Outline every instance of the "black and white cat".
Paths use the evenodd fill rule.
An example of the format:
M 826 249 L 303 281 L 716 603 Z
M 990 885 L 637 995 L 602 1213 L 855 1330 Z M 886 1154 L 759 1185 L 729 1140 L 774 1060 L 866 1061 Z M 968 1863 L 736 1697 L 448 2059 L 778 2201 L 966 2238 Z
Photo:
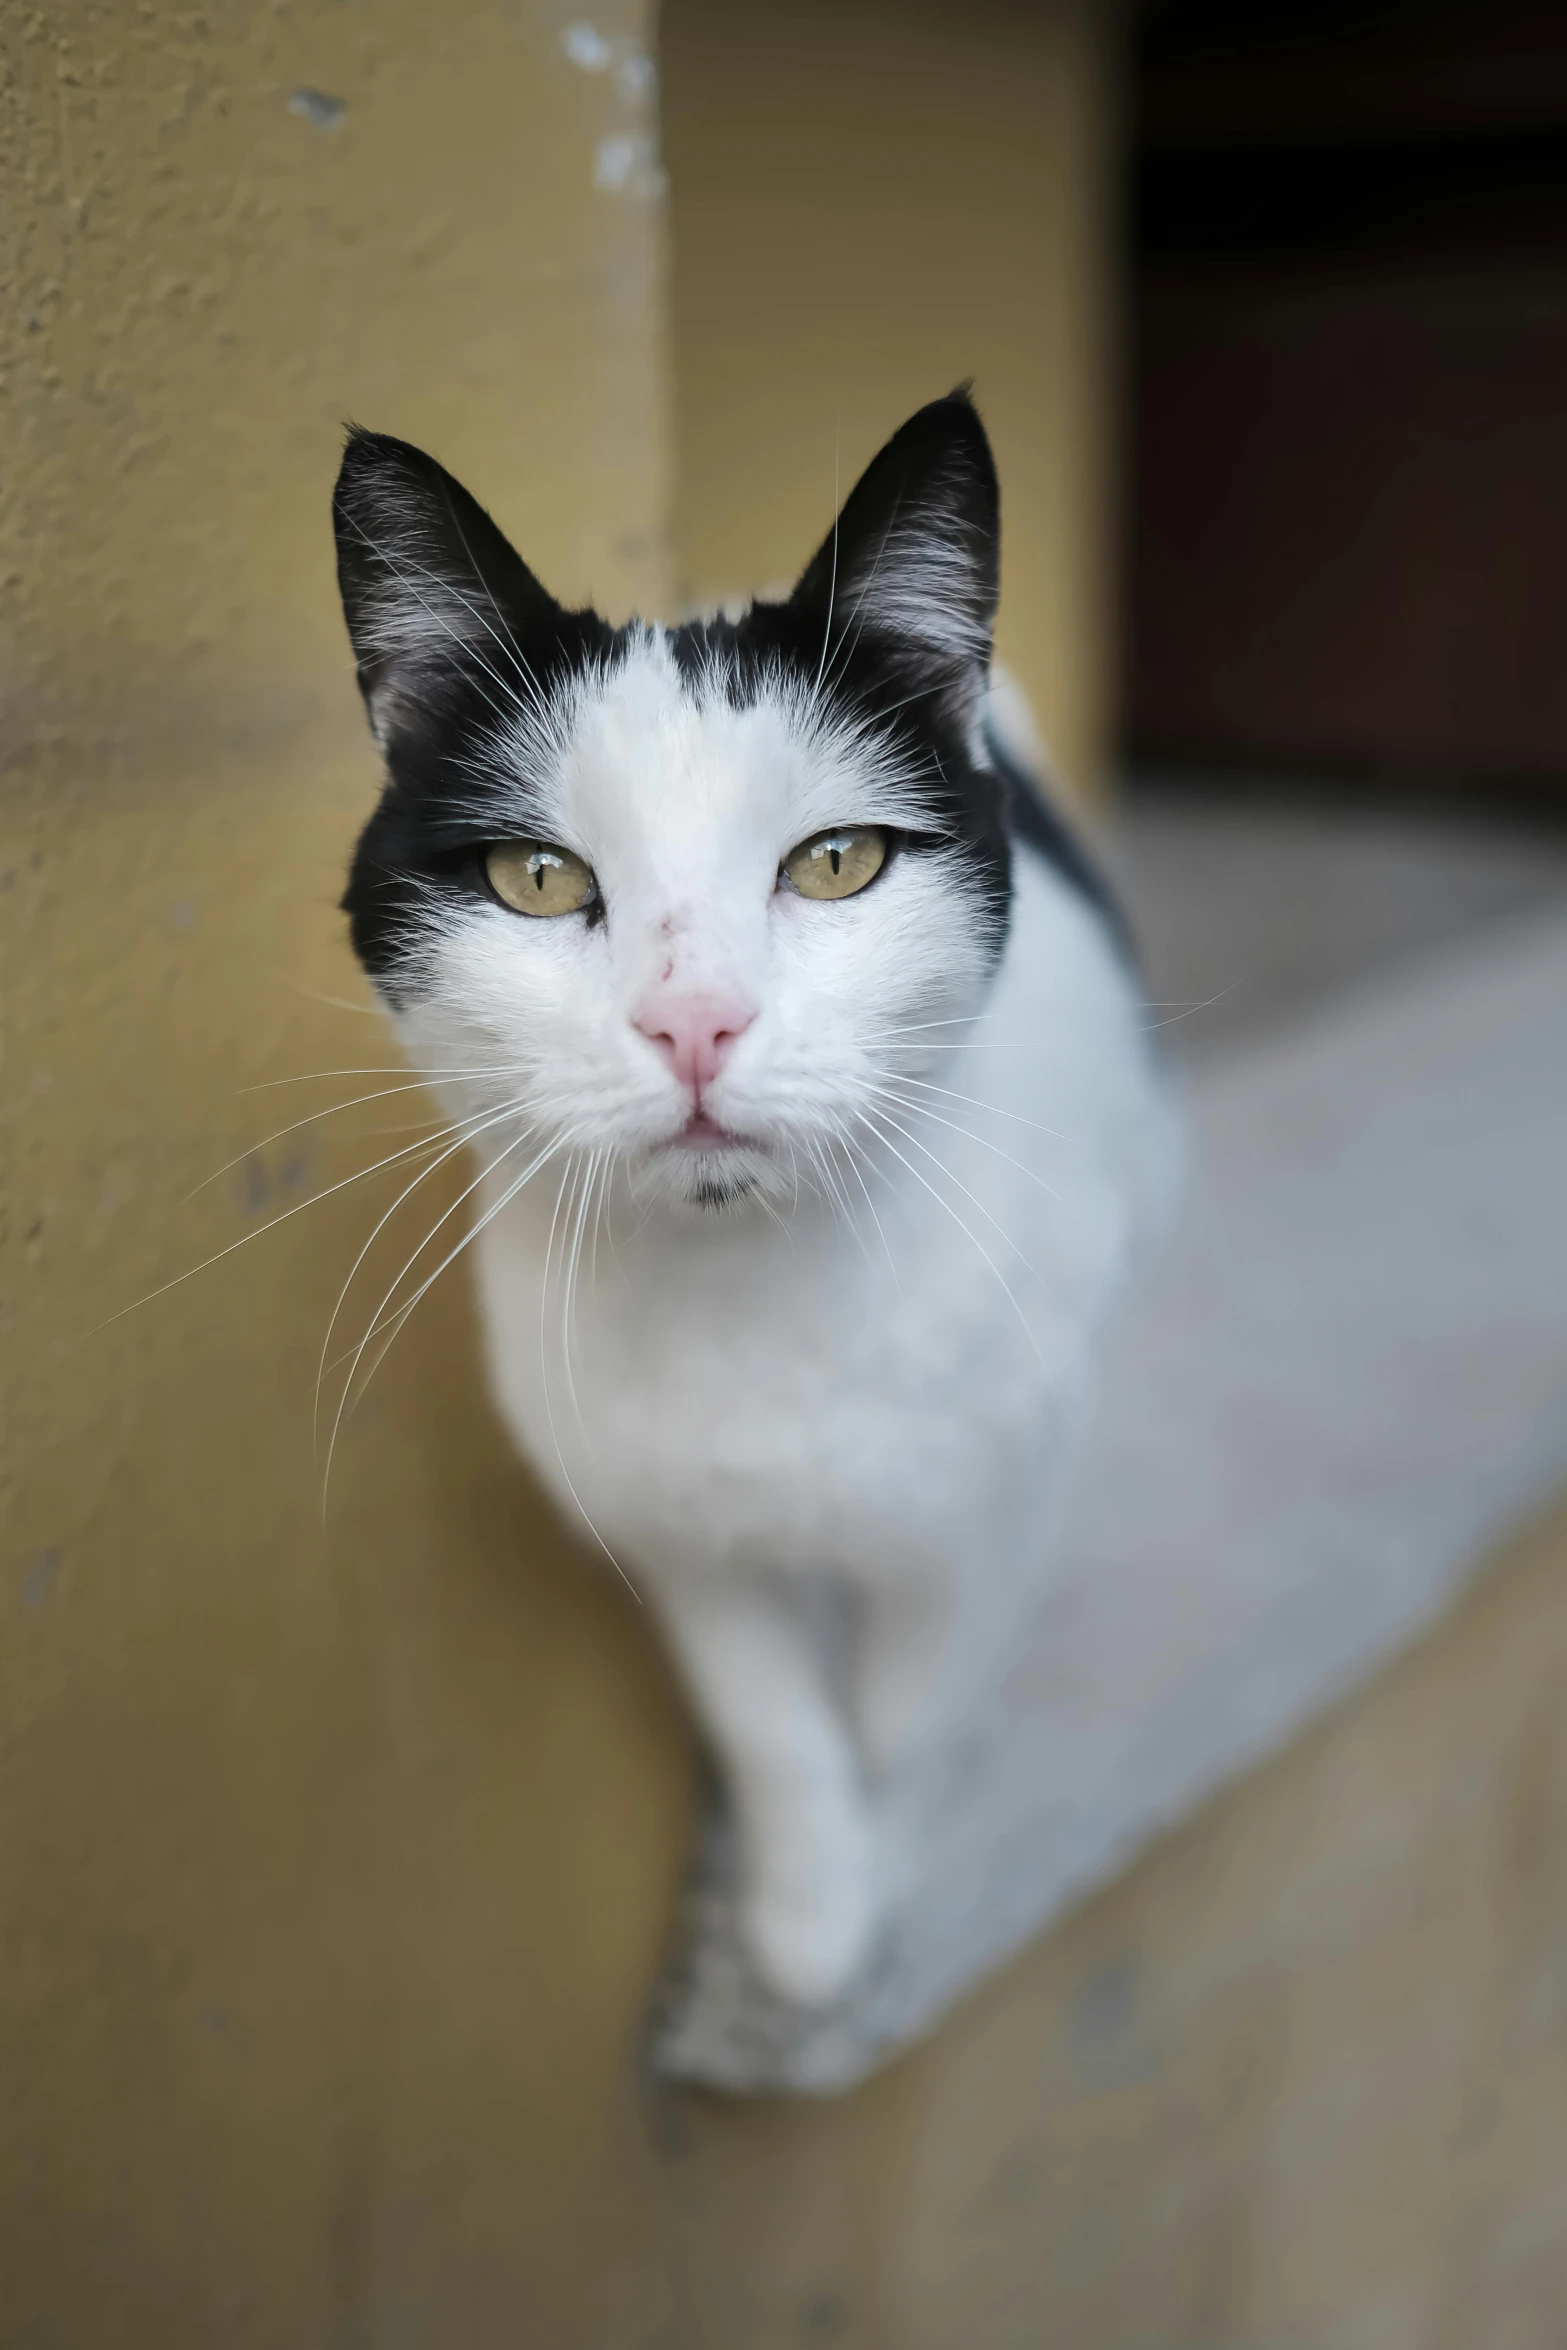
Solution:
M 878 1839 L 878 1785 L 985 1704 L 1048 1570 L 1053 1513 L 1098 1334 L 1167 1188 L 1171 1128 L 1123 935 L 1095 874 L 1010 753 L 989 672 L 998 580 L 998 488 L 983 425 L 963 392 L 921 409 L 872 461 L 792 595 L 730 619 L 620 628 L 556 604 L 470 495 L 421 451 L 367 431 L 351 434 L 334 500 L 342 600 L 387 783 L 359 844 L 345 901 L 356 947 L 416 1068 L 428 1074 L 477 1152 L 478 1285 L 495 1399 L 546 1488 L 655 1605 L 726 1782 L 741 1832 L 743 1934 L 765 1982 L 796 2003 L 830 2002 L 872 1950 L 896 1863 Z M 827 1669 L 801 1595 L 822 1579 L 849 1596 L 849 1667 Z

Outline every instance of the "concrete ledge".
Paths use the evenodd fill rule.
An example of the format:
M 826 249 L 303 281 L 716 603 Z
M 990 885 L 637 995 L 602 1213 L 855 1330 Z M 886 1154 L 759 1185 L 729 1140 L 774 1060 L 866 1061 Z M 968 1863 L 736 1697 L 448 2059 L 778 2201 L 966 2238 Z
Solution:
M 889 1794 L 889 1828 L 923 1852 L 922 1892 L 897 1917 L 878 1967 L 838 2012 L 807 2018 L 769 1999 L 749 1975 L 733 1933 L 727 1824 L 709 1821 L 692 1890 L 689 1950 L 662 2004 L 654 2056 L 665 2074 L 732 2090 L 837 2090 L 856 2082 L 1144 1845 L 1378 1666 L 1430 1620 L 1499 1540 L 1567 1479 L 1567 920 L 1553 915 L 1411 964 L 1294 1031 L 1209 1066 L 1195 1082 L 1193 1200 L 1177 1245 L 1107 1364 L 1099 1422 L 1077 1484 L 1060 1582 L 1018 1658 L 1004 1704 L 968 1745 Z

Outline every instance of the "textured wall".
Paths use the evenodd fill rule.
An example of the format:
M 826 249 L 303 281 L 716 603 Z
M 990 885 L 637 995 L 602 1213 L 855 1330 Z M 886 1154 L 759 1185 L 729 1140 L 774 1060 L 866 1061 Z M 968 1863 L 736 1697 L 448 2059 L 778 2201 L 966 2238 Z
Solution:
M 192 1200 L 191 1187 L 289 1119 L 361 1089 L 352 1078 L 246 1094 L 237 1088 L 389 1058 L 377 1025 L 318 999 L 362 1000 L 333 902 L 375 775 L 335 601 L 327 501 L 347 415 L 422 440 L 473 481 L 552 582 L 620 607 L 658 597 L 663 490 L 660 185 L 647 167 L 641 0 L 598 9 L 603 48 L 574 63 L 540 0 L 127 7 L 5 12 L 4 538 L 6 1167 L 4 1568 L 0 1575 L 0 2340 L 42 2344 L 473 2342 L 526 2292 L 559 2343 L 600 2339 L 625 2273 L 597 2257 L 606 2207 L 633 2218 L 644 2151 L 628 2061 L 684 1837 L 684 1734 L 634 1610 L 562 1550 L 486 1412 L 460 1283 L 433 1293 L 340 1449 L 325 1527 L 310 1404 L 326 1318 L 386 1185 L 329 1198 L 107 1329 L 101 1320 L 396 1144 L 329 1120 L 250 1153 Z M 416 1114 L 397 1099 L 363 1113 L 371 1127 Z M 379 1289 L 349 1303 L 350 1338 Z
M 1105 0 L 664 0 L 665 144 L 671 172 L 677 407 L 676 557 L 682 591 L 701 601 L 794 575 L 827 531 L 835 501 L 884 438 L 918 405 L 971 376 L 1001 467 L 1004 527 L 1000 651 L 1025 684 L 1063 774 L 1085 791 L 1102 784 L 1110 738 L 1112 483 L 1117 454 L 1113 240 L 1118 8 Z
M 324 1528 L 310 1404 L 327 1316 L 385 1189 L 316 1197 L 375 1153 L 328 1121 L 260 1147 L 302 1089 L 236 1089 L 387 1058 L 344 952 L 334 906 L 346 844 L 374 783 L 335 608 L 325 505 L 346 414 L 428 441 L 490 500 L 549 578 L 624 606 L 660 590 L 659 212 L 645 156 L 639 8 L 614 0 L 572 58 L 540 0 L 88 10 L 3 14 L 3 825 L 0 1004 L 7 1022 L 0 1298 L 0 2345 L 12 2350 L 689 2350 L 1084 2350 L 1546 2343 L 1560 2332 L 1567 2093 L 1563 1521 L 1543 1532 L 1414 1658 L 1189 1828 L 862 2093 L 832 2106 L 642 2105 L 636 2039 L 681 1860 L 689 1771 L 679 1714 L 636 1612 L 552 1533 L 481 1400 L 462 1285 L 443 1282 L 393 1351 L 339 1454 Z M 984 352 L 931 349 L 886 305 L 872 337 L 839 307 L 845 474 L 908 403 L 974 365 L 1007 465 L 1017 574 L 1017 419 L 1056 417 L 1032 462 L 1080 521 L 1047 545 L 1092 551 L 1084 437 L 1041 398 L 1090 400 L 1066 306 L 1049 311 L 1053 377 L 1010 412 Z M 682 434 L 707 473 L 712 557 L 786 569 L 829 501 L 830 431 L 771 410 L 784 496 L 743 523 L 741 455 L 686 355 Z M 741 169 L 769 132 L 743 44 L 671 0 L 673 114 L 709 108 L 729 57 Z M 1077 104 L 1015 74 L 1055 157 L 1098 153 L 1098 67 L 1051 18 Z M 792 304 L 852 225 L 815 214 L 777 295 Z M 304 1212 L 121 1321 L 102 1318 L 306 1200 Z M 857 0 L 841 35 L 856 108 L 874 101 L 876 53 Z M 1066 600 L 1040 696 L 1063 741 L 1074 642 Z M 780 106 L 796 105 L 773 0 L 734 0 L 772 44 Z M 973 72 L 915 0 L 904 50 Z M 916 208 L 932 144 L 881 123 Z M 1027 145 L 972 137 L 976 171 L 1030 169 Z M 991 313 L 1019 282 L 965 244 Z M 1000 13 L 970 12 L 993 91 Z M 896 249 L 896 190 L 862 183 Z M 400 1097 L 364 1110 L 365 1128 L 413 1115 Z M 705 295 L 718 364 L 723 281 Z
M 637 2043 L 684 1850 L 690 1745 L 637 1611 L 551 1528 L 482 1400 L 463 1283 L 442 1281 L 388 1357 L 337 1451 L 325 1524 L 311 1400 L 333 1301 L 392 1184 L 329 1188 L 405 1142 L 417 1095 L 274 1133 L 377 1082 L 391 1058 L 344 948 L 335 896 L 375 776 L 336 607 L 326 504 L 345 416 L 419 439 L 469 479 L 553 585 L 624 610 L 665 590 L 662 216 L 640 0 L 580 10 L 536 0 L 103 7 L 4 14 L 0 632 L 5 726 L 0 931 L 6 1025 L 0 1614 L 0 2345 L 159 2350 L 184 2343 L 331 2350 L 729 2350 L 805 2340 L 902 2341 L 911 2245 L 898 2199 L 927 2082 L 967 2078 L 962 2031 L 828 2114 L 644 2108 Z M 936 303 L 901 245 L 875 339 L 813 329 L 838 354 L 844 477 L 908 405 L 974 367 L 1009 475 L 1009 629 L 1031 561 L 1060 628 L 1039 638 L 1040 699 L 1071 755 L 1093 738 L 1097 368 L 1089 233 L 1050 208 L 1099 169 L 1099 69 L 1078 20 L 974 13 L 974 54 L 911 0 L 907 53 L 952 79 L 992 223 L 1009 188 L 1026 204 L 1033 275 L 953 234 Z M 752 577 L 789 566 L 827 520 L 833 411 L 757 445 L 720 402 L 683 411 L 686 464 Z M 875 44 L 846 9 L 840 59 L 803 8 L 828 85 L 870 116 L 880 170 L 851 184 L 884 232 L 925 201 L 927 143 L 913 85 L 877 97 Z M 757 100 L 747 51 L 676 11 L 669 64 L 678 118 L 709 105 L 725 71 L 739 119 Z M 459 1182 L 445 1169 L 394 1220 L 332 1343 L 349 1341 Z M 691 217 L 710 319 L 732 294 L 745 335 L 769 322 L 701 218 L 754 195 L 719 176 Z M 771 0 L 753 0 L 782 100 L 794 103 Z M 1017 306 L 1017 370 L 979 328 Z M 830 290 L 835 224 L 803 211 Z M 708 330 L 682 313 L 692 398 Z

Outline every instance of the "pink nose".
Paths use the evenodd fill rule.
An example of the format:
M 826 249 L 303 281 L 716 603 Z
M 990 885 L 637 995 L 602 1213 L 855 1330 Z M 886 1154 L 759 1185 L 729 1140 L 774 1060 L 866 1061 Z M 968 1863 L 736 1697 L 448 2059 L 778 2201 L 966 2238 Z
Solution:
M 755 1011 L 733 998 L 703 993 L 683 995 L 661 994 L 647 1001 L 633 1016 L 633 1025 L 656 1046 L 679 1081 L 696 1093 L 715 1079 L 731 1047 L 754 1019 Z

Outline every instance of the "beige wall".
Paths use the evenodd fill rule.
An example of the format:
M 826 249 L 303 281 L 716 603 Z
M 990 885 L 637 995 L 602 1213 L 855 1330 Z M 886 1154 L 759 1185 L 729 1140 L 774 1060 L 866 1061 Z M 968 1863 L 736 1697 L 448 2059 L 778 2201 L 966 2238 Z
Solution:
M 701 602 L 792 577 L 828 530 L 835 502 L 885 437 L 917 406 L 971 376 L 999 458 L 1004 518 L 1000 652 L 1026 686 L 1063 775 L 1089 794 L 1103 785 L 1109 748 L 1116 427 L 1113 222 L 1117 9 L 1081 0 L 664 0 L 665 142 L 671 171 L 677 451 L 676 563 L 682 593 Z
M 310 1413 L 321 1335 L 386 1186 L 328 1190 L 400 1140 L 401 1098 L 267 1142 L 273 1129 L 377 1080 L 277 1081 L 389 1063 L 334 910 L 347 849 L 375 786 L 335 600 L 326 502 L 345 416 L 419 439 L 474 484 L 553 585 L 623 610 L 666 593 L 665 300 L 657 181 L 595 187 L 599 145 L 645 129 L 635 89 L 569 63 L 558 37 L 580 9 L 525 0 L 191 11 L 58 5 L 4 16 L 3 536 L 5 1100 L 0 1705 L 0 2343 L 165 2350 L 168 2345 L 714 2350 L 816 2338 L 883 2342 L 910 2273 L 903 2189 L 931 2063 L 966 2071 L 964 2031 L 831 2113 L 736 2113 L 645 2098 L 637 2043 L 684 1856 L 691 1750 L 659 1658 L 635 1609 L 555 1535 L 483 1402 L 462 1281 L 443 1281 L 389 1357 L 337 1456 L 326 1523 Z M 846 8 L 833 134 L 869 106 L 878 171 L 836 181 L 890 247 L 874 336 L 845 334 L 844 222 L 792 189 L 830 303 L 788 336 L 788 366 L 833 369 L 833 399 L 752 432 L 787 312 L 746 292 L 760 375 L 704 375 L 701 269 L 729 266 L 706 234 L 759 189 L 748 133 L 731 192 L 693 125 L 727 73 L 742 116 L 756 89 L 731 18 L 672 13 L 668 79 L 691 246 L 680 284 L 684 563 L 695 585 L 787 570 L 827 522 L 835 422 L 845 479 L 907 406 L 974 369 L 1009 480 L 1008 644 L 1083 773 L 1099 735 L 1100 314 L 1092 292 L 1103 70 L 1074 18 L 978 8 L 952 33 L 916 4 L 901 28 Z M 962 204 L 942 233 L 938 303 L 908 227 L 934 189 Z M 798 106 L 776 15 L 758 1 L 752 32 L 781 103 Z M 610 0 L 593 19 L 626 53 L 648 30 L 638 0 Z M 289 107 L 305 88 L 347 100 L 335 128 Z M 1015 195 L 1026 227 L 992 247 Z M 922 126 L 940 101 L 939 171 Z
M 61 0 L 47 18 L 5 15 L 4 787 L 3 1558 L 0 1562 L 0 2343 L 8 2350 L 785 2350 L 1252 2349 L 1530 2350 L 1557 2339 L 1567 2296 L 1567 1923 L 1551 1858 L 1567 1833 L 1567 1525 L 1543 1528 L 1415 1657 L 1143 1864 L 864 2092 L 834 2105 L 733 2108 L 643 2092 L 637 2039 L 682 1860 L 690 1770 L 686 1735 L 644 1623 L 549 1527 L 482 1401 L 463 1287 L 443 1282 L 390 1357 L 340 1455 L 324 1527 L 310 1403 L 324 1322 L 369 1220 L 369 1194 L 315 1195 L 394 1141 L 315 1128 L 262 1147 L 192 1200 L 191 1187 L 297 1112 L 295 1087 L 236 1089 L 388 1058 L 344 951 L 333 899 L 373 778 L 335 608 L 325 502 L 344 414 L 424 439 L 472 480 L 553 580 L 624 605 L 658 595 L 664 473 L 657 201 L 593 188 L 595 144 L 637 128 L 625 98 L 560 57 L 560 18 L 517 4 L 134 13 Z M 775 415 L 780 498 L 731 534 L 726 500 L 756 495 L 714 384 L 705 432 L 684 341 L 685 549 L 693 583 L 791 564 L 819 525 L 822 422 Z M 876 336 L 841 342 L 845 473 L 908 404 L 986 354 L 933 348 L 884 315 Z M 670 64 L 681 139 L 743 46 L 674 3 Z M 1000 13 L 978 8 L 974 64 L 913 9 L 906 56 L 946 57 L 954 87 L 1006 94 Z M 1035 100 L 1100 87 L 1060 20 L 1018 15 Z M 1018 516 L 1016 449 L 1038 423 L 1026 369 L 989 399 Z M 309 1211 L 121 1321 L 102 1318 L 307 1198 Z M 1083 446 L 1054 412 L 1033 460 L 1045 513 Z M 874 98 L 869 17 L 844 9 L 844 88 Z M 287 111 L 300 85 L 347 97 L 335 131 Z M 786 105 L 796 107 L 769 0 L 754 0 Z M 597 24 L 641 32 L 631 0 Z
M 340 1456 L 325 1527 L 309 1409 L 326 1316 L 371 1217 L 371 1195 L 350 1189 L 106 1329 L 101 1319 L 388 1148 L 325 1124 L 266 1148 L 189 1200 L 225 1159 L 354 1083 L 237 1089 L 391 1057 L 378 1025 L 319 999 L 362 1000 L 334 904 L 375 777 L 334 595 L 328 501 L 345 416 L 417 438 L 470 478 L 552 581 L 620 608 L 659 597 L 665 492 L 660 205 L 645 189 L 595 190 L 596 143 L 638 129 L 637 108 L 558 51 L 562 10 L 490 0 L 206 9 L 58 5 L 5 12 L 4 517 L 6 1196 L 3 1417 L 7 1516 L 0 1601 L 0 2340 L 77 2346 L 501 2341 L 496 2311 L 554 2307 L 551 2342 L 597 2341 L 622 2320 L 626 2273 L 601 2258 L 604 2212 L 635 2217 L 647 2153 L 629 2060 L 684 1838 L 684 1735 L 635 1612 L 563 1551 L 486 1412 L 462 1284 L 444 1284 L 388 1362 Z M 288 109 L 302 85 L 347 99 L 333 130 Z M 641 0 L 608 0 L 595 21 L 632 41 L 648 29 Z

